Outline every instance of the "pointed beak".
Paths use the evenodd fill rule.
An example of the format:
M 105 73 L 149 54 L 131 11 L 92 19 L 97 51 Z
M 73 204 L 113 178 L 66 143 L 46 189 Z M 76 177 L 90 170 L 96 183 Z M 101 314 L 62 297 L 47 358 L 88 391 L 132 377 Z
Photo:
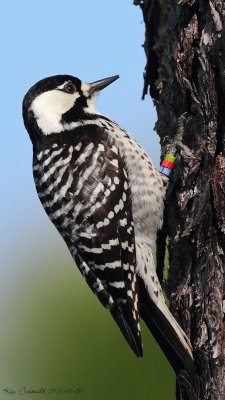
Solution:
M 90 85 L 89 94 L 90 95 L 103 89 L 119 78 L 119 75 L 117 75 L 115 76 L 110 77 L 100 80 L 99 80 L 89 84 Z

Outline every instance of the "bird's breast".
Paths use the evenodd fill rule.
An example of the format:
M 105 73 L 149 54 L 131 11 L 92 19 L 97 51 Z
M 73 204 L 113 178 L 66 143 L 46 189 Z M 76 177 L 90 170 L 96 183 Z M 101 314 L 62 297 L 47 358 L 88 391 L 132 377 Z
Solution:
M 108 128 L 112 139 L 118 148 L 122 157 L 124 158 L 126 168 L 128 172 L 132 204 L 132 211 L 134 223 L 135 236 L 148 243 L 153 247 L 155 247 L 155 243 L 157 230 L 161 227 L 163 219 L 164 200 L 168 178 L 166 178 L 157 170 L 152 162 L 143 149 L 127 132 L 116 125 L 112 128 L 111 123 Z

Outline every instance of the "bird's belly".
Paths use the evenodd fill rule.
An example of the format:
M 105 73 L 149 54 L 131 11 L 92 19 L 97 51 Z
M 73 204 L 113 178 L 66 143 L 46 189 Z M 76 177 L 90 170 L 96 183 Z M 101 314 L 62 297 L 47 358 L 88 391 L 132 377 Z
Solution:
M 139 239 L 147 243 L 152 247 L 155 247 L 155 243 L 157 231 L 162 225 L 164 204 L 164 198 L 168 179 L 157 170 L 142 148 L 134 141 L 131 144 L 129 138 L 127 144 L 124 148 L 124 155 L 126 160 L 126 164 L 129 176 L 132 205 L 132 211 L 134 223 L 135 236 L 141 238 Z
M 163 203 L 164 195 L 164 188 L 160 189 L 155 185 L 154 185 L 149 189 L 148 185 L 137 186 L 135 185 L 131 185 L 133 186 L 131 190 L 132 198 L 132 209 L 134 224 L 135 236 L 139 238 L 143 241 L 149 243 L 151 247 L 155 247 L 155 243 L 157 231 L 162 225 L 163 215 L 164 201 Z M 151 183 L 149 186 L 151 187 Z

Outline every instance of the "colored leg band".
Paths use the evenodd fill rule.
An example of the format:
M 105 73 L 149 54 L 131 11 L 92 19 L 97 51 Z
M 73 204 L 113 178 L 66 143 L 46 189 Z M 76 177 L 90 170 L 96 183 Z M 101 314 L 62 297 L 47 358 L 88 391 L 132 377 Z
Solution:
M 167 176 L 169 176 L 169 175 L 174 164 L 175 158 L 174 156 L 167 154 L 164 160 L 163 161 L 161 166 L 159 172 Z

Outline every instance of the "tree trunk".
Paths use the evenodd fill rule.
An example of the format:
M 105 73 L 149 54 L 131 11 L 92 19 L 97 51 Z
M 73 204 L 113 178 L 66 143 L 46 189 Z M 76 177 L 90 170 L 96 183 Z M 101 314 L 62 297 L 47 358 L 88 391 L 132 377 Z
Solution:
M 184 145 L 177 153 L 177 159 L 171 176 L 167 194 L 163 232 L 159 235 L 158 258 L 162 258 L 162 238 L 169 237 L 169 275 L 166 287 L 173 313 L 190 338 L 193 346 L 199 393 L 196 398 L 215 400 L 225 399 L 225 384 L 224 379 L 225 323 L 223 319 L 224 274 L 225 230 L 225 30 L 224 26 L 225 12 L 225 0 L 181 0 L 179 4 L 173 0 L 135 0 L 135 4 L 142 8 L 146 29 L 146 37 L 144 47 L 147 58 L 146 71 L 144 75 L 144 97 L 149 87 L 158 115 L 156 130 L 160 137 L 163 157 L 169 148 L 178 145 L 178 138 Z M 177 390 L 177 399 L 191 399 L 195 396 L 187 391 L 184 377 L 178 375 L 179 390 Z M 177 120 L 183 113 L 183 121 L 177 133 Z

